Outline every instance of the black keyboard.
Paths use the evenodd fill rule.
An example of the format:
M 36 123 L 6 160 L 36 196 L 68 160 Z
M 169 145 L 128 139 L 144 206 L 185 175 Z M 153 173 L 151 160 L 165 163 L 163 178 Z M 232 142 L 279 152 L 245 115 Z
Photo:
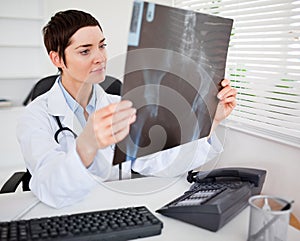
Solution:
M 152 236 L 161 234 L 163 223 L 158 219 L 144 206 L 134 207 L 110 210 L 97 211 L 67 215 L 35 219 L 13 221 L 7 222 L 0 222 L 0 240 L 3 241 L 8 240 L 12 241 L 22 240 L 26 241 L 35 240 L 57 240 L 61 241 L 68 240 L 86 240 L 90 241 L 95 240 L 112 240 L 116 241 L 133 239 Z

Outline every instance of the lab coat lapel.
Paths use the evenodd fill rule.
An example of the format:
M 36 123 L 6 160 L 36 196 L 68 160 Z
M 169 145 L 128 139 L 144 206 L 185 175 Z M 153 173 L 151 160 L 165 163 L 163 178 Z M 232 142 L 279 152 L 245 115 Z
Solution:
M 75 115 L 74 113 L 73 115 L 73 119 L 72 117 L 73 121 L 73 130 L 77 135 L 77 136 L 81 133 L 83 129 L 78 119 Z
M 48 113 L 51 115 L 55 116 L 59 116 L 61 122 L 64 127 L 67 127 L 74 131 L 77 135 L 77 136 L 81 133 L 82 129 L 81 125 L 79 121 L 73 112 L 69 107 L 61 90 L 57 81 L 56 81 L 54 85 L 50 90 L 48 96 Z
M 96 104 L 96 109 L 102 108 L 103 107 L 109 104 L 106 100 L 106 103 L 102 102 L 105 101 L 104 95 L 105 97 L 106 95 L 104 94 L 106 94 L 102 87 L 98 86 L 100 85 L 95 85 L 96 95 L 97 99 Z

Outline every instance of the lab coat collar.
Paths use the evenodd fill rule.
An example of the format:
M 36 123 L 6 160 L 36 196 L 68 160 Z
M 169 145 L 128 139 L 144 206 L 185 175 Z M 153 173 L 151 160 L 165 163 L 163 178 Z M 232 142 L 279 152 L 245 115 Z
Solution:
M 104 99 L 104 97 L 106 94 L 106 93 L 101 86 L 97 84 L 96 86 L 95 84 L 95 90 L 97 98 L 96 105 L 96 111 L 99 107 L 104 106 L 108 104 L 103 103 Z
M 82 128 L 77 118 L 71 109 L 68 105 L 66 101 L 62 91 L 58 83 L 58 79 L 57 79 L 52 88 L 49 90 L 48 95 L 48 113 L 53 116 L 58 116 L 63 126 L 65 126 L 71 129 L 78 135 L 82 132 Z
M 49 90 L 48 95 L 48 113 L 54 116 L 65 116 L 65 115 L 70 109 L 60 88 L 58 83 L 58 79 L 57 79 L 52 88 Z M 97 96 L 96 109 L 100 106 L 103 100 L 104 95 L 105 97 L 105 92 L 102 87 L 101 87 L 97 84 L 93 86 L 95 86 L 96 96 Z
M 48 95 L 48 112 L 50 115 L 57 116 L 65 116 L 65 114 L 72 110 L 69 108 L 62 91 L 60 88 L 58 83 L 58 79 L 57 79 L 51 89 L 49 90 Z
M 58 83 L 58 79 L 57 79 L 52 88 L 49 90 L 48 95 L 48 113 L 51 115 L 55 116 L 59 116 L 62 123 L 64 125 L 74 130 L 74 131 L 77 135 L 81 132 L 82 128 L 78 120 L 73 112 L 68 105 L 66 101 L 63 93 Z M 97 84 L 95 85 L 96 97 L 97 95 L 96 109 L 97 109 L 105 103 L 102 102 L 106 99 L 104 97 L 105 95 L 105 91 Z

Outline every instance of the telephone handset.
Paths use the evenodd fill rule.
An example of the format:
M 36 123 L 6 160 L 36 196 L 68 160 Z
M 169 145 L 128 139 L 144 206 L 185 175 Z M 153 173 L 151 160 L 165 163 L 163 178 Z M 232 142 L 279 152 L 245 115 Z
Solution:
M 225 181 L 229 182 L 233 182 L 238 181 L 251 183 L 255 186 L 251 187 L 252 195 L 259 194 L 261 191 L 263 184 L 265 180 L 266 172 L 265 170 L 249 168 L 243 168 L 223 168 L 215 169 L 209 172 L 195 172 L 189 171 L 187 178 L 188 182 L 193 183 L 193 182 L 197 183 L 201 183 L 225 182 Z
M 189 182 L 193 183 L 189 190 L 179 197 L 156 211 L 162 214 L 212 231 L 217 231 L 227 223 L 247 206 L 249 197 L 260 193 L 266 176 L 266 170 L 247 168 L 221 168 L 213 170 L 210 172 L 189 172 L 187 178 Z

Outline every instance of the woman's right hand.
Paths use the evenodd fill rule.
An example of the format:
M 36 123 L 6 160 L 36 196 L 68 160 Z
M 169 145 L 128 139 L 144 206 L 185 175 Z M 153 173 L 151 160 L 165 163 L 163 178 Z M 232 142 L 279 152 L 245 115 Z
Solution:
M 130 126 L 136 119 L 136 109 L 132 107 L 132 102 L 125 100 L 117 103 L 111 104 L 103 108 L 96 111 L 89 116 L 86 126 L 78 137 L 76 141 L 77 151 L 83 163 L 86 167 L 90 166 L 96 154 L 97 150 L 117 143 L 124 139 L 129 133 Z

